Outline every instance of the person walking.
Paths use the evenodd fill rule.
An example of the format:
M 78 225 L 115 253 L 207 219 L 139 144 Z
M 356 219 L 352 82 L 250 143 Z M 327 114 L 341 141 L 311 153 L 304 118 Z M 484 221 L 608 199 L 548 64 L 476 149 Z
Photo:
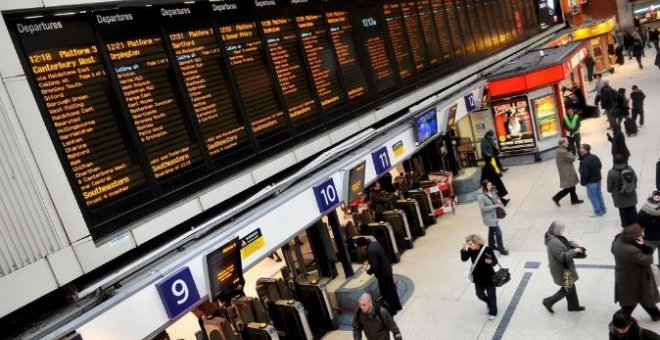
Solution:
M 488 130 L 485 134 L 481 141 L 480 146 L 482 156 L 486 164 L 493 164 L 491 163 L 494 159 L 495 165 L 500 172 L 505 172 L 509 169 L 503 167 L 498 156 L 499 156 L 500 152 L 494 140 L 494 130 Z
M 624 32 L 624 47 L 628 54 L 629 60 L 633 58 L 633 49 L 634 41 L 635 41 L 633 37 L 628 31 Z
M 660 312 L 655 304 L 660 302 L 660 297 L 651 267 L 653 263 L 653 248 L 645 243 L 641 226 L 635 223 L 626 228 L 614 238 L 611 247 L 611 251 L 614 256 L 615 264 L 615 302 L 619 303 L 621 310 L 629 317 L 639 303 L 651 317 L 653 321 L 660 320 Z
M 632 85 L 632 91 L 630 96 L 632 103 L 632 120 L 637 124 L 637 117 L 640 116 L 639 125 L 640 127 L 644 125 L 644 103 L 645 95 L 643 91 L 639 89 L 637 85 Z
M 660 48 L 659 44 L 660 40 L 660 30 L 657 29 L 659 28 L 655 28 L 654 30 L 649 33 L 649 39 L 654 46 L 656 50 L 656 52 L 660 52 Z
M 560 186 L 562 189 L 552 197 L 553 202 L 559 207 L 560 205 L 559 201 L 569 193 L 571 198 L 571 205 L 580 204 L 584 201 L 579 199 L 576 193 L 575 186 L 579 182 L 577 174 L 574 167 L 574 163 L 576 160 L 576 156 L 569 151 L 569 143 L 567 138 L 560 139 L 556 153 L 556 164 L 558 171 L 560 182 Z
M 644 238 L 647 244 L 655 249 L 660 247 L 660 190 L 654 190 L 638 213 L 638 222 L 644 231 Z M 660 249 L 658 252 L 658 268 L 660 268 Z
M 616 103 L 614 111 L 614 115 L 618 125 L 620 125 L 623 120 L 630 115 L 630 111 L 629 100 L 626 96 L 626 88 L 619 88 L 616 94 Z
M 637 61 L 640 69 L 643 69 L 642 61 L 642 57 L 644 54 L 644 47 L 640 39 L 635 39 L 632 49 L 633 51 L 633 55 Z
M 600 92 L 601 96 L 601 107 L 606 111 L 606 115 L 611 129 L 616 125 L 616 120 L 614 116 L 614 111 L 616 106 L 617 100 L 617 94 L 615 90 L 610 86 L 608 80 L 603 80 L 603 86 Z
M 627 163 L 625 158 L 622 155 L 618 154 L 614 156 L 614 164 L 613 168 L 609 170 L 607 177 L 607 191 L 611 193 L 614 205 L 619 210 L 621 222 L 621 226 L 625 228 L 632 224 L 637 222 L 637 211 L 636 207 L 637 201 L 636 187 L 637 183 L 637 177 L 633 169 Z
M 500 229 L 496 210 L 499 208 L 503 209 L 504 206 L 498 195 L 497 191 L 493 190 L 493 184 L 487 180 L 483 180 L 481 184 L 482 188 L 481 192 L 478 194 L 477 199 L 484 225 L 489 228 L 488 239 L 488 246 L 492 249 L 496 249 L 503 255 L 508 255 L 508 252 L 504 246 L 501 228 Z
M 393 275 L 392 267 L 384 250 L 380 244 L 376 241 L 371 241 L 363 237 L 356 238 L 356 246 L 362 248 L 366 248 L 366 255 L 369 266 L 367 273 L 376 277 L 380 293 L 383 301 L 387 303 L 387 308 L 391 315 L 396 315 L 402 308 L 394 280 Z
M 607 213 L 602 194 L 601 185 L 602 177 L 601 173 L 602 165 L 600 159 L 595 155 L 590 153 L 592 147 L 588 144 L 582 144 L 580 148 L 580 163 L 579 168 L 581 185 L 586 186 L 587 195 L 592 205 L 594 213 L 589 217 L 598 217 Z
M 660 335 L 652 331 L 640 327 L 636 319 L 622 311 L 617 311 L 613 316 L 611 323 L 609 325 L 609 340 L 660 340 Z
M 581 124 L 581 119 L 579 115 L 574 112 L 576 111 L 572 109 L 568 109 L 567 114 L 564 118 L 563 125 L 567 132 L 567 136 L 569 148 L 570 152 L 577 156 L 577 150 L 579 150 L 581 138 L 580 130 Z
M 493 282 L 493 277 L 495 273 L 493 267 L 498 264 L 493 249 L 484 245 L 484 241 L 477 235 L 473 234 L 466 237 L 464 246 L 460 251 L 462 261 L 471 260 L 472 264 L 470 271 L 470 275 L 471 279 L 474 284 L 477 298 L 487 304 L 489 316 L 488 320 L 494 320 L 498 314 L 496 295 L 496 288 Z
M 621 125 L 615 125 L 612 134 L 607 133 L 607 137 L 608 141 L 612 144 L 611 148 L 611 152 L 613 156 L 620 155 L 624 157 L 626 162 L 627 162 L 631 155 L 629 149 L 628 149 L 625 141 L 625 137 L 621 129 Z
M 593 80 L 594 76 L 594 72 L 595 62 L 591 54 L 589 54 L 585 57 L 584 61 L 585 67 L 586 65 L 587 71 L 588 81 L 590 82 Z
M 581 311 L 585 310 L 585 306 L 580 306 L 575 284 L 579 277 L 577 273 L 573 259 L 579 254 L 583 252 L 582 248 L 575 246 L 564 236 L 565 226 L 563 222 L 554 220 L 544 236 L 544 240 L 547 250 L 549 267 L 554 283 L 560 287 L 558 291 L 553 295 L 542 300 L 542 304 L 550 313 L 554 313 L 553 305 L 565 297 L 568 305 L 568 311 Z
M 353 327 L 353 340 L 361 340 L 363 332 L 368 340 L 390 340 L 390 331 L 396 340 L 401 340 L 402 336 L 398 327 L 392 316 L 386 308 L 373 301 L 372 296 L 368 293 L 363 293 L 358 300 L 358 308 L 354 316 L 352 325 Z

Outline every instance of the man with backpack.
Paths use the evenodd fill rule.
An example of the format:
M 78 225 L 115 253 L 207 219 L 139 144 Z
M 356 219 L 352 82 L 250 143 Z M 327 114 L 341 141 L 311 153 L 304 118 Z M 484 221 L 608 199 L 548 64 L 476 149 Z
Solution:
M 358 300 L 359 306 L 353 320 L 353 330 L 354 340 L 361 340 L 363 331 L 366 336 L 367 340 L 390 340 L 390 332 L 394 333 L 394 338 L 398 340 L 402 339 L 401 333 L 393 318 L 387 310 L 374 301 L 369 293 L 363 293 Z
M 617 154 L 614 157 L 614 164 L 612 169 L 608 171 L 607 180 L 607 191 L 612 194 L 614 206 L 619 209 L 621 221 L 621 226 L 624 228 L 637 222 L 637 211 L 636 207 L 637 201 L 636 187 L 637 183 L 637 177 L 633 169 L 627 164 L 626 159 L 623 155 Z

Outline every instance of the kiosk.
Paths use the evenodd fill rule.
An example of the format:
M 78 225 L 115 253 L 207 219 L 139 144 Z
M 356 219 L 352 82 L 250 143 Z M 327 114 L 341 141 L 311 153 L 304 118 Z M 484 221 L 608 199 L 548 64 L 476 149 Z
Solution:
M 615 42 L 612 36 L 612 32 L 616 26 L 616 17 L 612 17 L 608 19 L 583 23 L 569 32 L 562 35 L 551 43 L 549 47 L 563 45 L 573 41 L 583 41 L 587 42 L 589 53 L 593 58 L 595 63 L 594 70 L 594 74 L 603 73 L 607 71 L 614 72 L 615 68 L 615 57 L 610 51 L 610 46 L 613 53 Z

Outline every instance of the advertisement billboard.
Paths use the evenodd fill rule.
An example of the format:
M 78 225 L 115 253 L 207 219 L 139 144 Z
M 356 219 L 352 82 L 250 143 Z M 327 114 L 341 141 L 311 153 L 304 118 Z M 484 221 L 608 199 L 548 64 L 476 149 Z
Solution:
M 512 152 L 533 149 L 536 145 L 532 119 L 527 96 L 518 96 L 509 98 L 499 99 L 491 101 L 491 105 L 493 112 L 497 138 L 502 152 Z
M 559 122 L 557 112 L 557 108 L 554 95 L 551 94 L 538 98 L 532 100 L 532 104 L 539 135 L 539 140 L 541 140 L 559 134 Z

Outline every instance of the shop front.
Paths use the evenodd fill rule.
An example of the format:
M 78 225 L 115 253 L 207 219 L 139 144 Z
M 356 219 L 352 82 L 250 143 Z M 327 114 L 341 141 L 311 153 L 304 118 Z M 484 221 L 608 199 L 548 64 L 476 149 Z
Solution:
M 564 45 L 573 41 L 584 41 L 588 42 L 589 55 L 593 56 L 594 62 L 594 74 L 608 72 L 613 73 L 615 69 L 615 63 L 614 48 L 615 42 L 612 33 L 616 26 L 616 17 L 594 22 L 587 22 L 575 28 L 570 32 L 564 34 L 552 42 L 549 47 Z
M 560 123 L 565 113 L 563 102 L 562 88 L 577 88 L 583 98 L 585 97 L 583 75 L 581 63 L 588 53 L 588 45 L 583 42 L 574 42 L 564 45 L 527 53 L 499 70 L 487 76 L 489 81 L 488 87 L 490 115 L 483 114 L 479 116 L 483 126 L 492 126 L 502 154 L 502 163 L 512 165 L 530 163 L 555 157 L 553 151 L 563 133 Z

